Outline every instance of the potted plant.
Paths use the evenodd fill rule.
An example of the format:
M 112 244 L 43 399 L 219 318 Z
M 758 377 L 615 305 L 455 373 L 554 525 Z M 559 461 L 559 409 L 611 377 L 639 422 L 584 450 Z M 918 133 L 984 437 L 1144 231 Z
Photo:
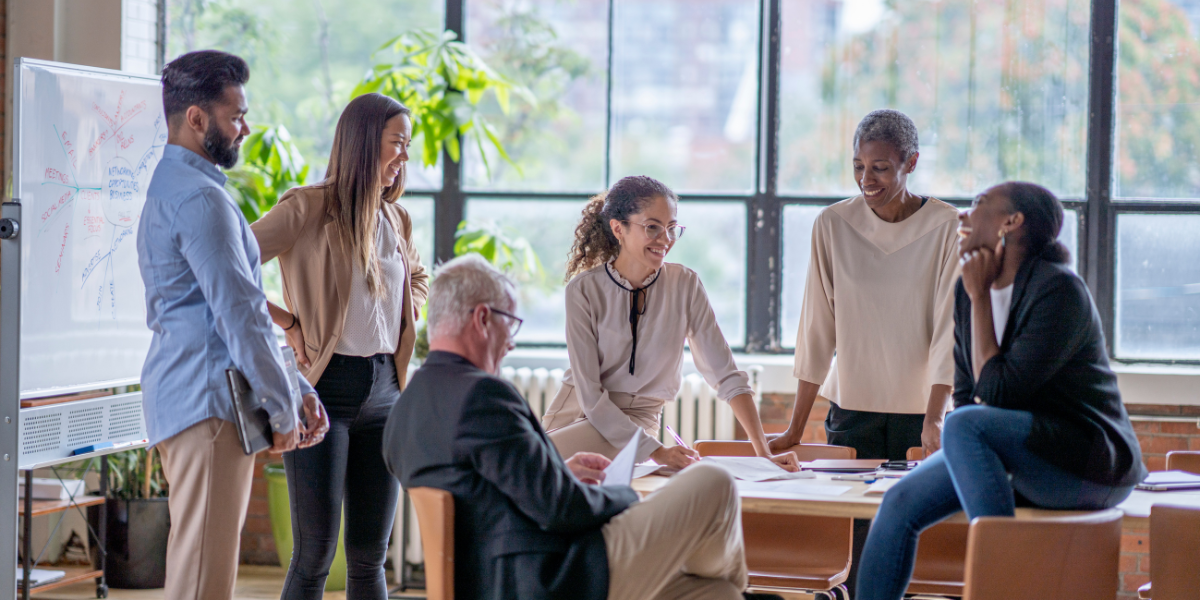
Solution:
M 170 529 L 170 517 L 168 509 L 168 486 L 155 450 L 139 449 L 107 455 L 104 459 L 108 461 L 107 533 L 105 575 L 109 587 L 121 589 L 141 589 L 162 588 L 165 582 L 167 541 Z M 99 527 L 99 506 L 90 506 L 88 516 L 92 529 Z M 93 562 L 97 560 L 98 548 L 93 548 Z

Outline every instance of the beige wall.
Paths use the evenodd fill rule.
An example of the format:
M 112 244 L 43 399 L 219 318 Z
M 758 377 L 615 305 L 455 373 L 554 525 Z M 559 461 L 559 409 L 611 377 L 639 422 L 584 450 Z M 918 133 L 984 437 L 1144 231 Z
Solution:
M 7 34 L 3 70 L 5 74 L 3 103 L 5 116 L 3 132 L 11 131 L 12 80 L 13 63 L 18 56 L 115 69 L 122 68 L 123 0 L 0 0 L 7 3 L 5 30 Z M 11 136 L 4 135 L 4 181 L 7 189 L 11 164 Z

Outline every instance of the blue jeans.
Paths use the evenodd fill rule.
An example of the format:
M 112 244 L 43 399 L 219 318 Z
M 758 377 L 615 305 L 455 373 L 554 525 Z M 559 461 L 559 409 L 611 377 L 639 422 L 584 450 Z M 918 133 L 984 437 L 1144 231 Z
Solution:
M 1015 510 L 1014 489 L 1038 507 L 1067 510 L 1098 510 L 1114 506 L 1129 496 L 1133 486 L 1114 487 L 1086 481 L 1049 463 L 1026 448 L 1034 417 L 1030 412 L 977 405 L 958 408 L 948 415 L 942 434 L 943 449 L 931 456 L 887 492 L 869 533 L 858 573 L 856 600 L 901 600 L 912 575 L 919 533 L 962 509 L 970 519 L 986 516 L 1012 516 Z

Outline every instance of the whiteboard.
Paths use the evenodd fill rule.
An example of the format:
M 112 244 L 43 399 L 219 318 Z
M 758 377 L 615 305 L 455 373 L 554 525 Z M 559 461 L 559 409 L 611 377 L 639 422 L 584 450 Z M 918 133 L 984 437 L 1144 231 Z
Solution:
M 28 398 L 138 382 L 151 339 L 145 316 L 145 293 L 137 262 L 136 233 L 149 181 L 166 145 L 167 129 L 162 107 L 161 86 L 158 78 L 23 58 L 18 60 L 14 112 L 14 197 L 21 201 L 21 261 L 20 396 Z

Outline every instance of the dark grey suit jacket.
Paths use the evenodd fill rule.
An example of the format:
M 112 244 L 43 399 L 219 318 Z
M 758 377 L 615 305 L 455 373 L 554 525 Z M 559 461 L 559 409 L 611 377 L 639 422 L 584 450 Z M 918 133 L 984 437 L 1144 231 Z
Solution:
M 460 355 L 432 351 L 392 409 L 384 431 L 383 454 L 389 468 L 405 487 L 427 486 L 450 491 L 455 498 L 455 596 L 459 599 L 565 599 L 604 600 L 607 596 L 609 576 L 606 549 L 600 527 L 639 498 L 630 487 L 604 487 L 581 484 L 570 472 L 524 400 L 508 382 L 480 370 Z
M 955 383 L 953 395 L 956 407 L 975 403 L 975 397 L 988 406 L 1028 411 L 1035 415 L 1027 447 L 1052 464 L 1068 472 L 1097 483 L 1116 486 L 1133 485 L 1145 477 L 1140 448 L 1119 393 L 1115 375 L 1109 366 L 1101 322 L 1085 283 L 1066 266 L 1035 256 L 1024 261 L 1015 278 L 1011 306 L 999 352 L 983 366 L 978 381 L 973 377 L 971 326 L 971 302 L 960 279 L 956 287 L 955 326 Z

